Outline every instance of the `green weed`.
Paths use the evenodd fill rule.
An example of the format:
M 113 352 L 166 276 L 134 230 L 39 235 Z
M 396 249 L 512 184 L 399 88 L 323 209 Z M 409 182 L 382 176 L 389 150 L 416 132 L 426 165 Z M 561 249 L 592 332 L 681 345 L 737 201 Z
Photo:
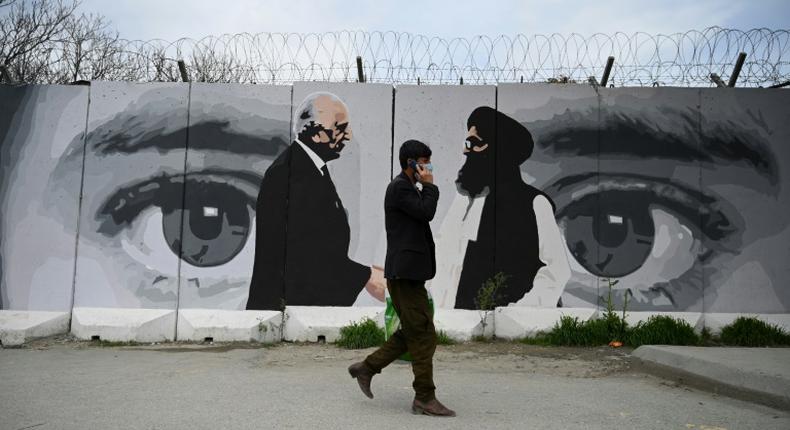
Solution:
M 695 333 L 693 327 L 685 321 L 668 316 L 652 316 L 646 321 L 640 322 L 634 327 L 629 330 L 626 335 L 625 343 L 634 348 L 643 345 L 699 345 L 701 342 L 700 336 Z
M 776 325 L 770 324 L 753 317 L 738 317 L 734 322 L 722 328 L 719 338 L 723 345 L 753 347 L 778 346 L 790 346 L 790 335 L 784 330 Z
M 340 337 L 336 342 L 337 346 L 348 349 L 360 349 L 379 346 L 384 343 L 385 334 L 383 329 L 376 324 L 376 322 L 368 318 L 365 318 L 359 322 L 353 322 L 346 326 L 341 327 L 340 332 Z
M 440 345 L 452 345 L 456 344 L 456 341 L 447 334 L 444 330 L 441 330 L 437 332 L 437 344 Z

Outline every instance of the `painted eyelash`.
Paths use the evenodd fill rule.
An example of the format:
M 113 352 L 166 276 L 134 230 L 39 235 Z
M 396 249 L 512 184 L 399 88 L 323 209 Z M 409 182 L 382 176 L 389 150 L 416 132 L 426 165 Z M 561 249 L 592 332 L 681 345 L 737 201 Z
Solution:
M 152 206 L 158 206 L 167 211 L 176 210 L 181 205 L 184 188 L 184 178 L 181 174 L 174 176 L 163 174 L 151 179 L 121 188 L 106 201 L 97 212 L 96 218 L 100 223 L 98 232 L 107 236 L 115 236 L 124 228 L 128 227 L 137 216 L 146 208 Z M 254 208 L 255 196 L 241 189 L 247 187 L 232 185 L 228 180 L 221 180 L 217 172 L 208 171 L 187 174 L 186 184 L 188 189 L 191 184 L 207 183 L 217 186 L 232 187 L 247 197 L 247 204 Z M 253 183 L 258 177 L 254 175 L 236 173 L 232 176 L 240 179 L 243 184 Z
M 96 219 L 101 223 L 97 231 L 107 236 L 115 236 L 118 232 L 127 227 L 142 210 L 149 206 L 162 204 L 168 200 L 163 196 L 172 191 L 172 187 L 177 187 L 179 196 L 183 189 L 183 177 L 163 174 L 142 182 L 120 188 L 110 196 L 97 212 Z
M 573 201 L 578 201 L 587 197 L 608 192 L 631 192 L 650 193 L 655 197 L 654 201 L 670 209 L 687 220 L 690 227 L 700 230 L 708 240 L 709 246 L 718 250 L 728 250 L 724 243 L 728 238 L 739 231 L 721 211 L 714 209 L 717 203 L 716 199 L 695 190 L 685 190 L 681 187 L 670 183 L 661 183 L 649 178 L 633 176 L 610 176 L 602 177 L 597 185 L 589 183 L 589 179 L 593 179 L 597 175 L 585 175 L 582 180 L 574 181 L 569 178 L 564 178 L 561 185 L 558 189 L 569 188 L 569 192 L 573 195 Z M 573 203 L 571 201 L 556 213 L 558 217 L 567 216 L 572 210 Z

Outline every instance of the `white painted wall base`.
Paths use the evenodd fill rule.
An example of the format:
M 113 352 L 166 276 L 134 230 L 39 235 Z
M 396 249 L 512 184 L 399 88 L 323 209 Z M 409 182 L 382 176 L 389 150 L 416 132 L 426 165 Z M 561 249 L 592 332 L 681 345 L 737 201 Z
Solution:
M 217 342 L 242 341 L 264 342 L 269 343 L 280 341 L 281 312 L 275 311 L 252 311 L 201 309 L 180 309 L 178 315 L 177 340 L 203 341 L 207 338 L 211 338 Z
M 74 307 L 72 317 L 72 334 L 80 339 L 89 340 L 94 336 L 99 336 L 101 340 L 126 342 L 130 341 L 141 342 L 161 342 L 174 340 L 176 319 L 176 314 L 174 310 L 158 309 L 95 308 Z
M 495 333 L 498 338 L 511 339 L 517 339 L 535 335 L 539 332 L 548 332 L 558 322 L 563 315 L 579 318 L 580 321 L 586 321 L 596 316 L 597 310 L 593 308 L 536 308 L 516 306 L 497 308 L 494 313 L 495 323 Z
M 702 330 L 704 321 L 700 312 L 627 312 L 625 320 L 631 328 L 635 326 L 640 322 L 645 322 L 652 316 L 667 316 L 687 322 L 692 327 L 699 333 Z M 621 316 L 623 314 L 619 313 L 617 314 Z
M 174 340 L 176 312 L 171 310 L 145 309 L 85 308 L 76 307 L 71 315 L 67 312 L 23 311 L 0 310 L 0 341 L 7 346 L 18 345 L 37 337 L 42 337 L 68 332 L 70 317 L 72 321 L 71 332 L 79 339 L 89 340 L 94 336 L 100 336 L 101 340 L 116 341 L 157 342 Z M 591 308 L 561 308 L 551 309 L 520 307 L 500 307 L 489 314 L 484 334 L 479 311 L 448 309 L 437 309 L 434 318 L 436 329 L 445 331 L 449 337 L 461 341 L 467 341 L 478 335 L 490 336 L 495 333 L 498 338 L 516 339 L 535 335 L 538 331 L 549 331 L 563 314 L 576 317 L 583 321 L 599 316 L 598 311 Z M 178 312 L 178 340 L 202 341 L 209 336 L 218 342 L 234 341 L 276 342 L 280 340 L 281 313 L 276 311 L 236 311 L 205 309 L 184 309 Z M 384 307 L 320 307 L 292 306 L 287 308 L 285 325 L 282 334 L 285 340 L 316 342 L 319 336 L 324 336 L 327 342 L 337 341 L 341 327 L 368 317 L 383 327 Z M 707 327 L 715 334 L 720 333 L 722 327 L 733 322 L 739 316 L 752 316 L 790 331 L 790 314 L 756 314 L 673 312 L 628 312 L 625 319 L 632 327 L 654 315 L 666 315 L 686 321 L 697 330 Z
M 340 328 L 354 322 L 358 322 L 367 317 L 373 320 L 383 328 L 384 322 L 384 307 L 322 307 L 300 306 L 288 306 L 286 310 L 286 318 L 284 334 L 284 340 L 291 341 L 316 342 L 319 336 L 324 336 L 327 343 L 338 340 Z
M 20 345 L 35 338 L 67 333 L 69 330 L 70 312 L 36 311 L 24 311 L 0 310 L 0 341 L 5 346 L 13 346 Z
M 790 332 L 790 314 L 751 314 L 729 313 L 705 313 L 702 317 L 705 327 L 709 329 L 714 334 L 719 334 L 724 326 L 732 323 L 737 318 L 741 316 L 748 317 L 754 317 L 770 324 L 776 325 L 784 329 L 785 331 Z
M 476 336 L 481 336 L 489 337 L 493 335 L 494 312 L 489 312 L 485 320 L 486 323 L 485 334 L 483 330 L 482 318 L 485 316 L 483 312 L 473 310 L 453 309 L 436 309 L 434 316 L 434 324 L 437 331 L 444 331 L 451 338 L 458 341 L 467 341 Z

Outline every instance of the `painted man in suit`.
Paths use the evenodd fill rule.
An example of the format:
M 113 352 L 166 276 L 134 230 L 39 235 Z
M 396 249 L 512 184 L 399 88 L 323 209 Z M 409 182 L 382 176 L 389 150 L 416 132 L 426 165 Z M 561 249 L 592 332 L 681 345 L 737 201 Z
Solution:
M 247 309 L 264 310 L 280 310 L 286 305 L 339 306 L 351 306 L 363 288 L 383 300 L 384 281 L 382 271 L 359 264 L 349 258 L 350 229 L 346 212 L 327 168 L 327 163 L 338 158 L 352 136 L 347 106 L 336 96 L 329 93 L 313 93 L 306 98 L 294 112 L 293 129 L 295 140 L 273 163 L 264 175 L 256 206 L 256 238 L 255 259 Z

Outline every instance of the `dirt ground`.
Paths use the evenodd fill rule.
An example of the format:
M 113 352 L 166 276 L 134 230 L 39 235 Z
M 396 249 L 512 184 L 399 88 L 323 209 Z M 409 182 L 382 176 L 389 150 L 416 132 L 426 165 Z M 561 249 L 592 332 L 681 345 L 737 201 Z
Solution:
M 492 372 L 519 372 L 580 378 L 597 378 L 630 371 L 635 365 L 628 348 L 599 347 L 595 348 L 549 347 L 529 345 L 517 342 L 498 340 L 487 342 L 464 342 L 451 345 L 439 345 L 434 358 L 437 368 L 447 364 L 457 370 L 482 368 Z M 348 350 L 329 344 L 284 342 L 275 344 L 266 344 L 239 342 L 227 343 L 206 343 L 174 342 L 132 345 L 78 340 L 68 335 L 63 335 L 38 339 L 20 347 L 24 349 L 46 350 L 51 349 L 111 349 L 153 351 L 175 353 L 192 352 L 219 353 L 240 349 L 266 349 L 267 353 L 259 366 L 272 365 L 298 367 L 309 363 L 346 361 L 351 362 L 374 350 Z

